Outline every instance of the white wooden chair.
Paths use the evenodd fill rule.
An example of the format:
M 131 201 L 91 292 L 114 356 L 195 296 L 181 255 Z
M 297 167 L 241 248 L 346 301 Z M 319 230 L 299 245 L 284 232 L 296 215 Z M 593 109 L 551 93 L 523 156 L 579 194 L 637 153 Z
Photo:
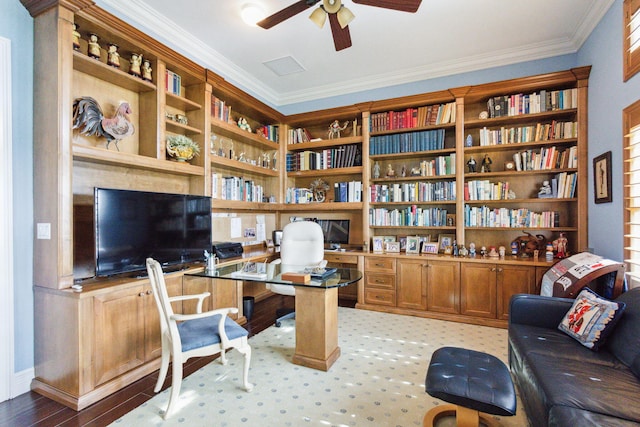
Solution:
M 202 313 L 202 306 L 204 299 L 211 294 L 207 292 L 200 294 L 169 297 L 167 292 L 161 264 L 149 257 L 146 261 L 149 277 L 160 316 L 162 345 L 162 356 L 159 377 L 153 392 L 159 392 L 166 378 L 170 360 L 172 361 L 172 381 L 169 402 L 162 418 L 167 419 L 172 413 L 179 395 L 183 377 L 183 363 L 192 357 L 202 357 L 220 353 L 220 358 L 222 365 L 227 363 L 225 352 L 227 349 L 234 348 L 244 355 L 243 378 L 243 386 L 245 390 L 251 391 L 253 385 L 248 382 L 248 374 L 251 356 L 251 348 L 248 343 L 248 332 L 226 315 L 239 312 L 237 308 L 221 308 Z M 198 299 L 196 314 L 175 314 L 170 302 L 183 300 Z
M 280 273 L 289 272 L 298 272 L 304 270 L 305 267 L 325 267 L 327 263 L 324 259 L 324 240 L 322 228 L 316 222 L 310 221 L 297 221 L 284 225 L 280 249 L 280 259 L 273 261 L 273 263 L 281 263 Z M 290 285 L 267 284 L 267 288 L 273 292 L 279 294 L 293 296 L 295 295 L 295 287 Z M 295 311 L 287 310 L 278 310 L 275 325 L 279 328 L 282 320 L 295 317 Z

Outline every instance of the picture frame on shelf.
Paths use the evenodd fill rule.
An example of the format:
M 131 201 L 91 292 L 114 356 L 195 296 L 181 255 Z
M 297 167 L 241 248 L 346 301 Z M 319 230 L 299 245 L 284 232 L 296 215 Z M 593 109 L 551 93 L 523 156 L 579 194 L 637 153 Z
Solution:
M 416 254 L 420 253 L 420 237 L 418 236 L 407 236 L 406 239 L 406 253 L 409 254 Z
M 392 241 L 394 242 L 386 242 L 385 247 L 385 251 L 389 253 L 399 253 L 400 251 L 400 243 L 396 241 Z
M 612 164 L 611 162 L 612 152 L 608 151 L 598 156 L 593 158 L 594 188 L 594 200 L 596 204 L 612 202 Z
M 396 242 L 396 237 L 394 236 L 381 236 L 383 237 L 383 241 L 385 244 L 388 243 L 392 242 Z
M 401 252 L 405 252 L 407 247 L 407 236 L 400 236 L 398 237 L 398 241 L 400 244 L 400 250 Z
M 384 251 L 384 241 L 383 236 L 373 236 L 372 239 L 372 246 L 373 252 L 377 252 L 380 253 Z
M 439 250 L 438 252 L 439 247 L 437 242 L 423 242 L 422 244 L 422 248 L 421 252 L 424 254 L 438 254 Z
M 454 239 L 455 241 L 455 235 L 453 234 L 439 234 L 438 237 L 438 248 L 439 252 L 444 253 L 446 253 L 448 248 L 450 248 L 453 244 Z
M 456 226 L 456 214 L 452 213 L 446 215 L 446 225 L 451 227 Z

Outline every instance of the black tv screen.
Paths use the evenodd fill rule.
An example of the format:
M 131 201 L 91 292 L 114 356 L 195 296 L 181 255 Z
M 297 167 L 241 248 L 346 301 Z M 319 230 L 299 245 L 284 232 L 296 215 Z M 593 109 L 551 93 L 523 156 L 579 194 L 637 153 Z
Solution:
M 202 196 L 96 188 L 94 192 L 96 276 L 105 276 L 146 270 L 146 258 L 152 257 L 165 266 L 179 265 L 204 260 L 204 250 L 211 251 L 211 198 Z
M 317 219 L 317 222 L 321 227 L 323 231 L 325 245 L 326 244 L 336 243 L 341 244 L 349 244 L 349 238 L 350 220 L 342 219 L 339 220 L 335 219 Z

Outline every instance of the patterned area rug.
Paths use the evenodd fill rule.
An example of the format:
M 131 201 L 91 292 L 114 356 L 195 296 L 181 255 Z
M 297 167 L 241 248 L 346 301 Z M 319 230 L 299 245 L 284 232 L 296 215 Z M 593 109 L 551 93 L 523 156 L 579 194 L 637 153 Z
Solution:
M 295 320 L 285 320 L 281 328 L 271 327 L 250 339 L 253 353 L 249 379 L 255 386 L 250 394 L 240 389 L 242 358 L 235 350 L 228 353 L 228 365 L 222 366 L 217 360 L 194 373 L 183 381 L 178 411 L 167 421 L 162 420 L 161 413 L 168 403 L 168 389 L 112 424 L 116 426 L 219 426 L 223 427 L 252 426 L 268 427 L 275 426 L 422 426 L 422 419 L 428 409 L 443 402 L 428 395 L 423 387 L 431 354 L 440 346 L 459 346 L 489 353 L 507 363 L 507 330 L 340 307 L 339 312 L 339 343 L 342 355 L 327 373 L 291 364 L 295 343 Z M 503 426 L 527 426 L 526 417 L 519 398 L 515 417 L 499 417 Z

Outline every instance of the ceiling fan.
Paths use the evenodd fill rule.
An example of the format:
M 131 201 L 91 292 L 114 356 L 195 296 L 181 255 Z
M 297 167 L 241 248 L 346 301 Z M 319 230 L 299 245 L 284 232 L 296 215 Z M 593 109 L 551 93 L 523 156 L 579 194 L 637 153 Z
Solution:
M 300 0 L 258 22 L 257 25 L 263 28 L 268 29 L 290 18 L 322 1 L 322 3 L 317 9 L 313 11 L 309 18 L 322 29 L 328 15 L 336 52 L 352 46 L 348 25 L 355 17 L 351 11 L 342 5 L 341 0 Z M 353 0 L 354 3 L 413 13 L 417 12 L 422 0 Z

